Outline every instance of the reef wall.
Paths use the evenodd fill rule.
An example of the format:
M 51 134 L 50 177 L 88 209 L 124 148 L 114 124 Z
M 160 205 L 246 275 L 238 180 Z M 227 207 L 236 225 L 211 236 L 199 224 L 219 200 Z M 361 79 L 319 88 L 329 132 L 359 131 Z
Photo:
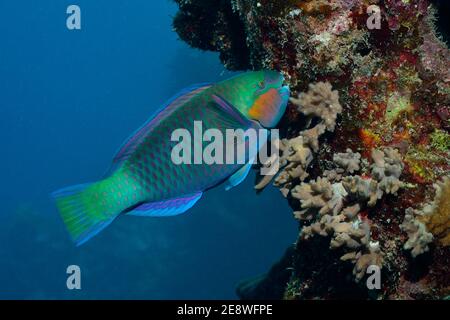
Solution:
M 283 276 L 274 275 L 280 264 L 263 278 L 238 290 L 242 298 L 274 297 L 267 293 L 272 283 L 275 292 L 283 285 L 284 291 L 277 297 L 289 299 L 334 298 L 441 299 L 450 296 L 450 234 L 450 63 L 450 51 L 435 29 L 436 8 L 426 0 L 327 0 L 175 0 L 180 8 L 174 19 L 174 28 L 182 40 L 197 48 L 218 51 L 224 65 L 231 70 L 259 69 L 266 68 L 282 71 L 294 94 L 279 127 L 282 135 L 280 172 L 274 177 L 264 177 L 255 184 L 259 191 L 273 181 L 289 202 L 300 225 L 300 231 L 295 247 L 283 260 Z M 368 266 L 378 266 L 381 271 L 381 289 L 369 289 L 366 284 Z M 283 283 L 274 284 L 270 279 L 283 279 Z M 284 274 L 285 270 L 291 270 L 288 280 Z

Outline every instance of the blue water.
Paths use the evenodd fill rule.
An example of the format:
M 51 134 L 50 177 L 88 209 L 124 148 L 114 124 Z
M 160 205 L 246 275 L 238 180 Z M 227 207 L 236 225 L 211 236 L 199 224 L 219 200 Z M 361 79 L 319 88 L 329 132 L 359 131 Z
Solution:
M 0 298 L 37 299 L 119 299 L 195 299 L 236 298 L 235 287 L 239 281 L 266 271 L 295 239 L 296 227 L 286 203 L 277 190 L 271 188 L 257 196 L 253 191 L 253 175 L 238 187 L 226 192 L 221 188 L 210 191 L 186 214 L 169 218 L 122 217 L 84 246 L 74 247 L 48 194 L 64 186 L 96 180 L 105 172 L 116 149 L 126 137 L 144 122 L 168 98 L 184 87 L 197 82 L 218 81 L 231 75 L 220 64 L 217 54 L 198 51 L 181 42 L 171 28 L 171 20 L 177 8 L 170 0 L 141 0 L 125 1 L 113 0 L 39 1 L 1 0 L 0 5 L 0 135 L 1 139 L 0 176 Z M 82 14 L 82 29 L 70 31 L 66 27 L 66 7 L 71 4 L 79 4 Z M 73 264 L 81 267 L 81 290 L 68 290 L 66 286 L 66 267 Z

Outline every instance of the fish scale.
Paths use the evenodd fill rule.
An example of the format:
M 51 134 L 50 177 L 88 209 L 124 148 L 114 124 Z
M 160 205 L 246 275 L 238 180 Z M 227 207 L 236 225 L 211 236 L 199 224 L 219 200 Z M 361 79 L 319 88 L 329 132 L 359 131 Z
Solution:
M 145 185 L 149 193 L 145 195 L 143 201 L 151 202 L 157 199 L 169 199 L 177 195 L 189 192 L 203 190 L 210 188 L 223 180 L 238 169 L 240 165 L 210 165 L 202 164 L 198 165 L 194 164 L 190 165 L 183 164 L 179 165 L 174 164 L 171 160 L 171 153 L 172 149 L 176 143 L 170 141 L 170 137 L 172 132 L 177 129 L 184 128 L 194 137 L 194 121 L 202 121 L 204 131 L 210 128 L 217 128 L 217 119 L 202 118 L 202 114 L 201 110 L 207 108 L 207 104 L 210 103 L 210 95 L 193 99 L 174 113 L 172 117 L 164 120 L 163 124 L 155 129 L 155 134 L 158 138 L 157 143 L 150 143 L 146 140 L 136 152 L 136 155 L 129 158 L 124 165 L 124 170 L 130 173 L 140 185 Z M 179 176 L 179 184 L 175 184 L 170 186 L 166 185 L 166 179 L 175 175 Z M 155 161 L 149 161 L 141 155 L 152 155 L 156 155 Z M 207 173 L 212 171 L 218 173 L 212 180 Z M 194 191 L 188 182 L 192 180 L 197 182 L 194 186 Z M 236 126 L 228 129 L 236 129 L 240 128 L 237 123 Z M 181 123 L 180 119 L 184 119 L 184 124 L 182 128 Z M 225 127 L 220 129 L 225 135 Z M 152 179 L 151 176 L 156 176 L 156 179 Z M 142 170 L 136 170 L 136 168 L 142 168 Z M 202 144 L 206 147 L 206 142 Z
M 209 129 L 218 129 L 226 140 L 226 129 L 258 129 L 274 127 L 284 113 L 289 95 L 289 89 L 283 85 L 283 77 L 279 72 L 265 70 L 243 73 L 214 85 L 198 85 L 187 89 L 169 101 L 163 109 L 134 133 L 121 147 L 114 158 L 112 167 L 105 179 L 97 182 L 69 187 L 53 193 L 57 206 L 73 240 L 79 245 L 85 242 L 122 214 L 130 214 L 144 216 L 168 216 L 182 213 L 192 207 L 205 191 L 227 180 L 227 189 L 240 183 L 248 173 L 250 164 L 206 164 L 175 164 L 172 160 L 172 150 L 180 141 L 171 141 L 171 135 L 177 129 L 185 129 L 193 139 L 191 146 L 195 146 L 203 150 L 210 142 L 194 139 L 194 121 L 201 121 L 203 133 Z M 249 161 L 249 155 L 246 151 L 245 162 Z

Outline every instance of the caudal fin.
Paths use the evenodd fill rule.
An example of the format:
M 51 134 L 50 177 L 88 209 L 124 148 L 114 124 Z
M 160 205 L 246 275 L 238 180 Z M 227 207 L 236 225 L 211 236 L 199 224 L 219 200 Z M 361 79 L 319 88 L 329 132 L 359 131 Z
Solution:
M 83 184 L 61 189 L 51 194 L 55 201 L 63 220 L 74 242 L 78 246 L 84 243 L 94 236 L 111 223 L 117 215 L 106 212 L 104 204 L 101 199 L 100 200 L 97 192 L 91 190 L 96 188 L 90 188 L 95 184 Z

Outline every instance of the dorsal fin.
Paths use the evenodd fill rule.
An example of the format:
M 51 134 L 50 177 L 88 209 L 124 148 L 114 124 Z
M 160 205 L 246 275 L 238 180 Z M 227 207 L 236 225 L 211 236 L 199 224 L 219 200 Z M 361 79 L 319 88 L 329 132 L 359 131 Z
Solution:
M 108 175 L 121 165 L 136 149 L 146 137 L 151 128 L 169 115 L 181 105 L 205 90 L 211 87 L 212 84 L 208 83 L 204 83 L 200 84 L 194 85 L 184 89 L 173 97 L 167 102 L 145 123 L 131 135 L 130 135 L 120 147 L 114 156 L 112 166 L 107 173 Z

